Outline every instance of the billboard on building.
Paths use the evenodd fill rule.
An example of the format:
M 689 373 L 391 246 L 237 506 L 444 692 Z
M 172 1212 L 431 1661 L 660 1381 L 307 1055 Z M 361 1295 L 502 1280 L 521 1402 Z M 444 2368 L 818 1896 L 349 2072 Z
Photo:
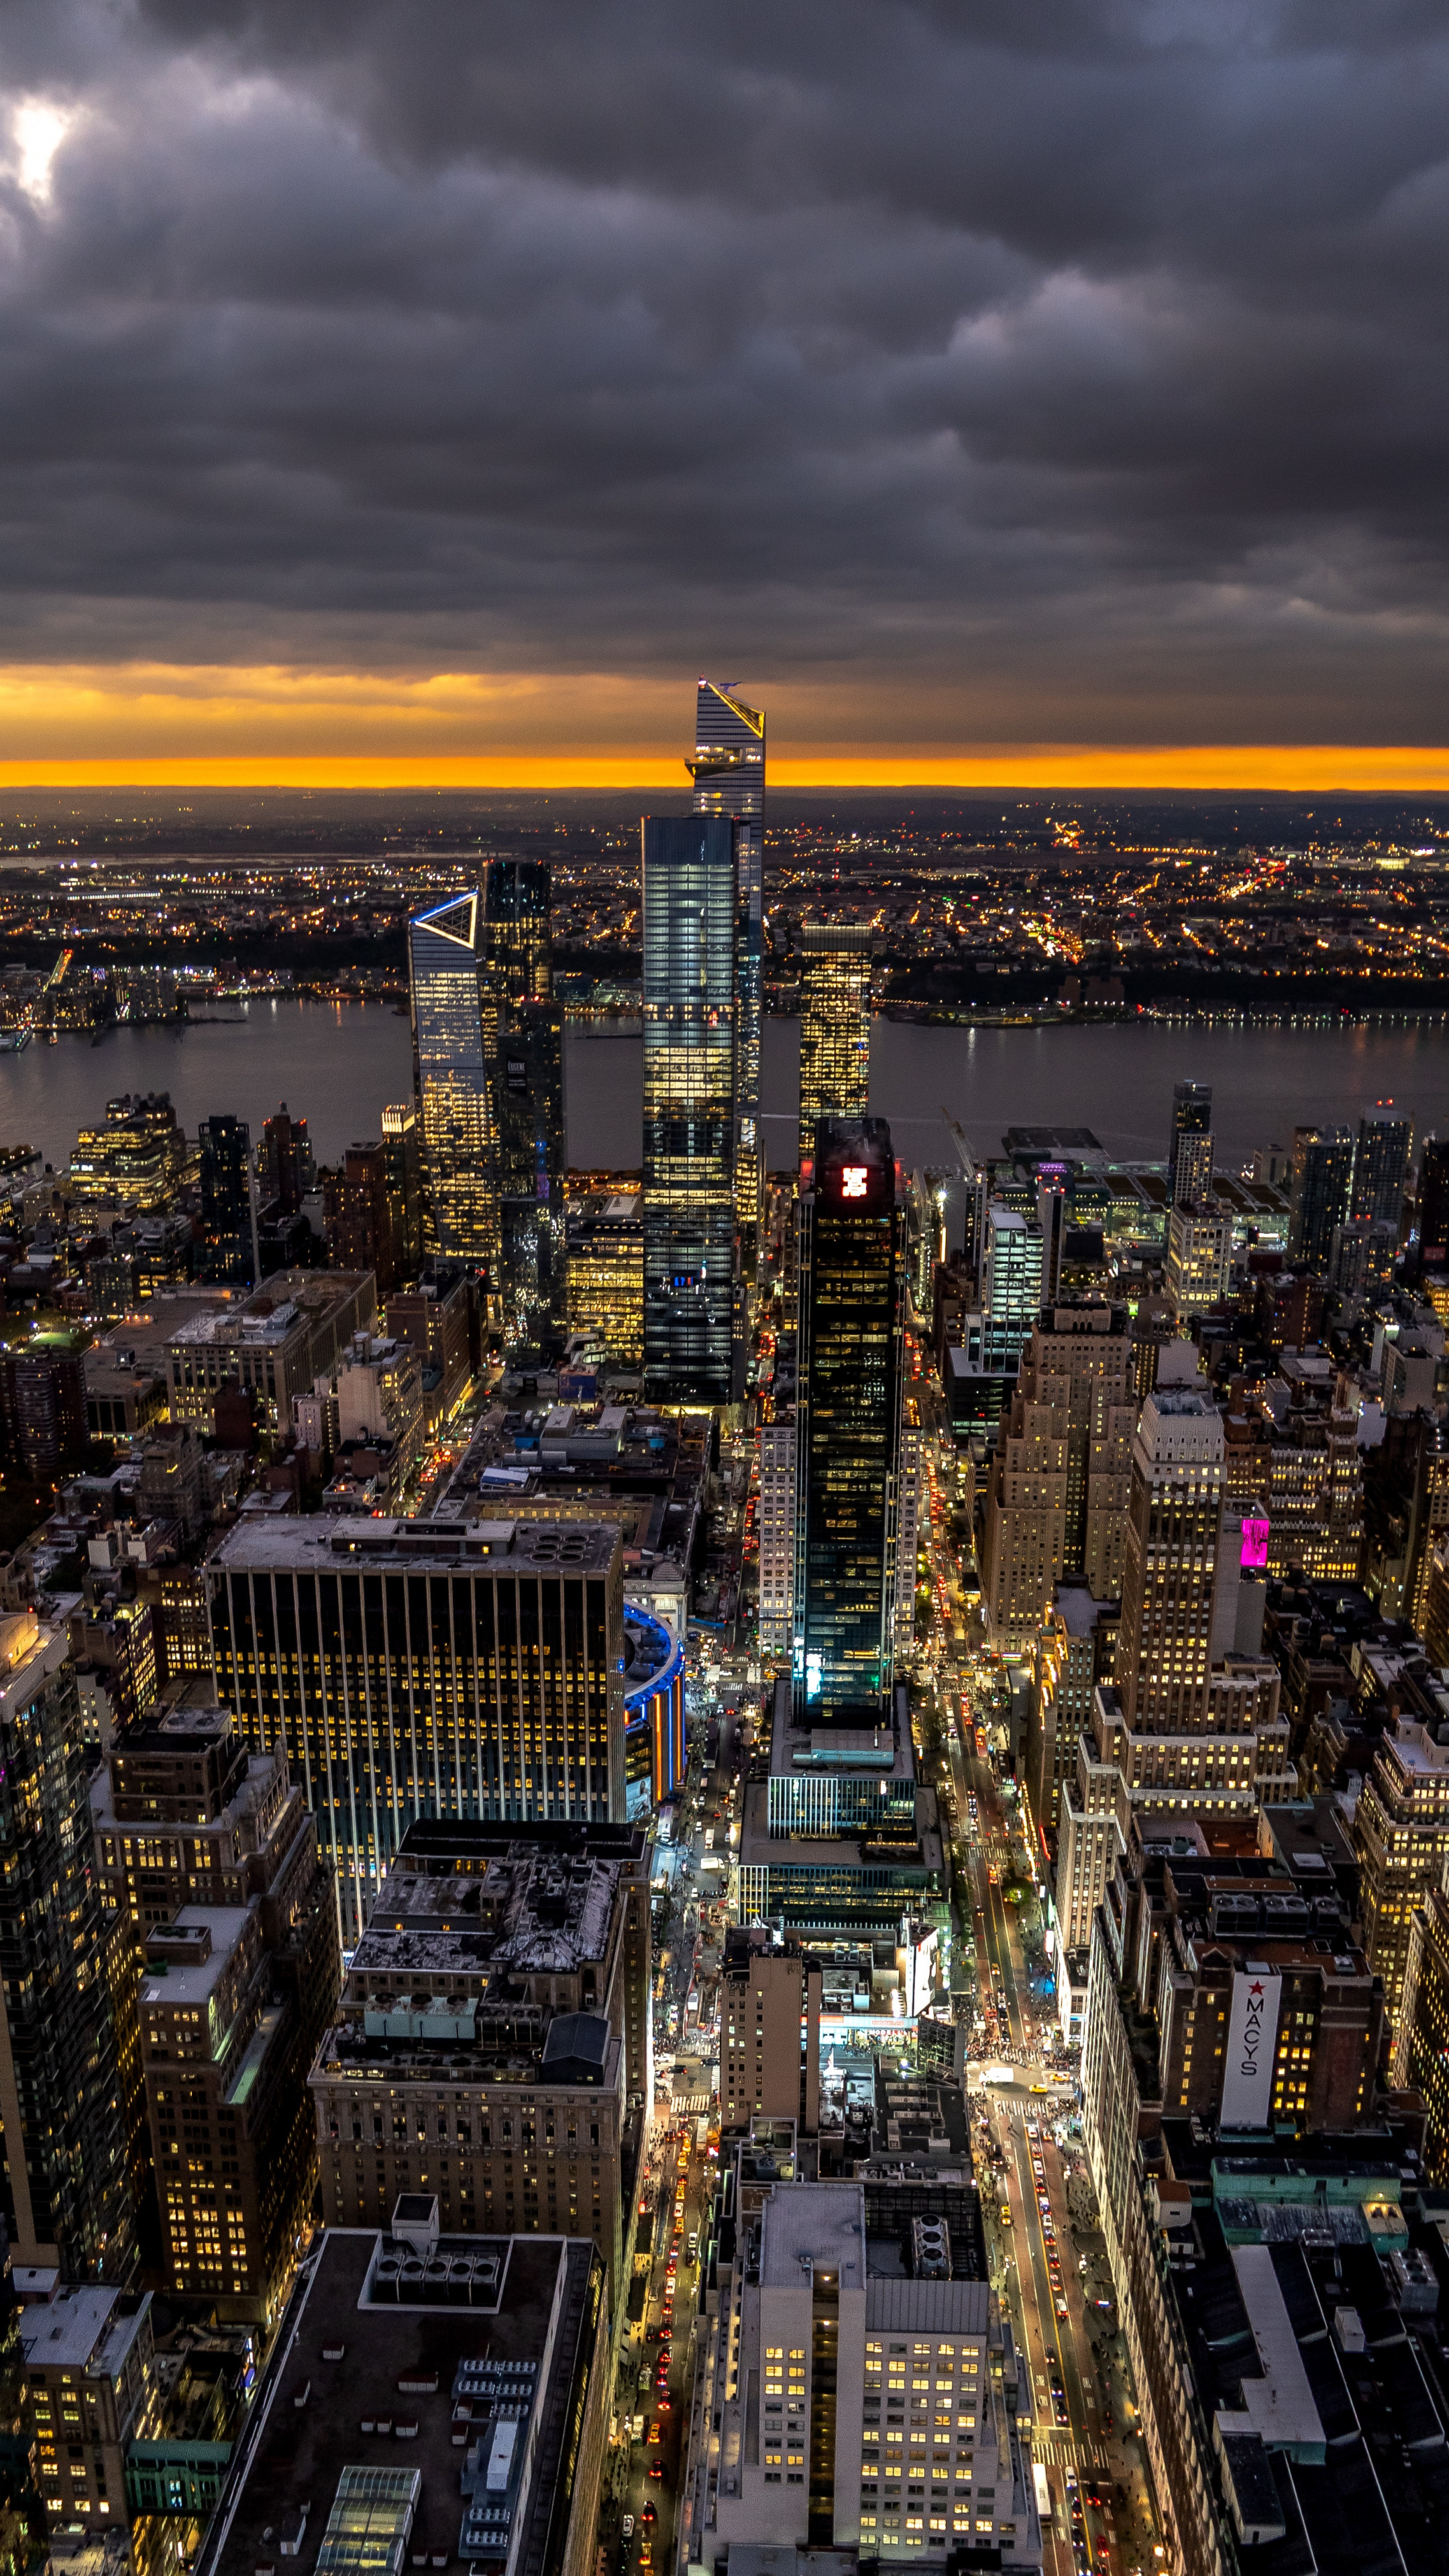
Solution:
M 1271 2080 L 1281 1998 L 1281 1976 L 1252 1968 L 1234 1973 L 1228 2030 L 1220 2121 L 1221 2128 L 1255 2128 L 1268 2125 L 1270 2116 Z

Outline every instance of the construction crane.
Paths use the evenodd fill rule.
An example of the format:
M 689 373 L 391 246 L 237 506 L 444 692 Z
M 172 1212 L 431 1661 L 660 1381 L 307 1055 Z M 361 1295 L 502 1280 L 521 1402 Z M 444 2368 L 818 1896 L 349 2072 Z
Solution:
M 982 1174 L 969 1141 L 960 1123 L 943 1105 L 941 1114 L 954 1142 L 958 1161 L 963 1177 L 972 1188 L 980 1185 Z

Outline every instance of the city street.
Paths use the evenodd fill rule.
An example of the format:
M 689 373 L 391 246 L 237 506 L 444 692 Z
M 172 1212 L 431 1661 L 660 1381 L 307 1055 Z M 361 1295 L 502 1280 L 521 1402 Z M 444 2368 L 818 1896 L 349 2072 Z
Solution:
M 1060 2047 L 1036 1886 L 1041 1856 L 1024 1843 L 1022 1805 L 975 1747 L 994 1683 L 973 1581 L 963 1578 L 959 1531 L 952 1533 L 952 1498 L 928 1436 L 930 1588 L 934 1627 L 926 1664 L 941 1724 L 942 1788 L 949 1792 L 960 1956 L 974 1943 L 977 2017 L 968 2065 L 975 2150 L 992 2278 L 1013 2319 L 1027 2362 L 1032 2395 L 1032 2450 L 1046 2481 L 1049 2521 L 1043 2516 L 1046 2576 L 1152 2576 L 1156 2540 L 1133 2426 L 1134 2408 L 1083 2163 L 1072 2139 L 1076 2105 L 1075 2074 Z M 922 1417 L 936 1430 L 940 1404 L 923 1379 Z M 1015 2080 L 986 2084 L 982 2077 L 998 2069 Z

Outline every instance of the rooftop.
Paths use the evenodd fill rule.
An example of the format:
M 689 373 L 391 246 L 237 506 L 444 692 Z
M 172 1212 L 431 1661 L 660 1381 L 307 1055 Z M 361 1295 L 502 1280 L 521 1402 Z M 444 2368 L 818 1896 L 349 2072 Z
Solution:
M 21 2309 L 18 2330 L 27 2365 L 32 2368 L 62 2368 L 116 2377 L 147 2318 L 151 2297 L 123 2294 L 118 2288 L 96 2285 L 61 2290 L 53 2300 Z
M 436 2257 L 472 2262 L 491 2256 L 503 2274 L 483 2314 L 466 2306 L 413 2304 L 380 2294 L 375 2270 L 394 2240 L 371 2231 L 327 2230 L 255 2406 L 255 2436 L 244 2445 L 203 2549 L 202 2576 L 253 2576 L 260 2566 L 275 2568 L 296 2534 L 298 2575 L 362 2563 L 355 2546 L 328 2553 L 323 2544 L 337 2506 L 371 2506 L 382 2547 L 367 2563 L 389 2576 L 407 2561 L 391 2554 L 413 2506 L 405 2547 L 414 2562 L 457 2563 L 465 2517 L 472 2518 L 465 2479 L 486 2490 L 493 2456 L 470 2468 L 481 2435 L 501 2412 L 485 2379 L 507 2380 L 524 2393 L 511 2418 L 522 2428 L 521 2465 L 507 2480 L 518 2568 L 532 2570 L 550 2557 L 549 2536 L 569 2508 L 571 2400 L 589 2361 L 598 2297 L 597 2256 L 586 2242 L 547 2237 L 438 2239 Z M 502 2564 L 489 2552 L 478 2552 L 479 2564 Z
M 528 1569 L 551 1575 L 561 1572 L 606 1575 L 619 1548 L 618 1528 L 608 1521 L 532 1522 L 505 1519 L 464 1522 L 338 1515 L 303 1519 L 248 1519 L 229 1531 L 210 1561 L 213 1566 L 261 1571 L 334 1573 L 347 1560 L 423 1571 L 488 1571 L 503 1558 L 511 1569 Z
M 225 1972 L 254 1909 L 247 1907 L 184 1907 L 174 1917 L 174 1929 L 209 1936 L 209 1946 L 197 1939 L 198 1952 L 206 1946 L 206 1954 L 188 1962 L 172 1956 L 161 1962 L 148 1961 L 143 1972 L 140 2003 L 175 2007 L 206 2002 Z

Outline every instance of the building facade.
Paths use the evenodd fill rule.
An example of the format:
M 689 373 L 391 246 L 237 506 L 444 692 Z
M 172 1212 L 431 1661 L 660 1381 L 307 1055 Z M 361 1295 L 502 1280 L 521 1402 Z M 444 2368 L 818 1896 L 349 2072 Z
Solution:
M 758 1435 L 758 1520 L 759 1562 L 758 1637 L 761 1659 L 776 1667 L 792 1665 L 794 1643 L 796 1430 L 793 1418 L 761 1425 Z
M 822 1725 L 879 1725 L 892 1704 L 898 1488 L 902 1398 L 901 1348 L 903 1284 L 894 1161 L 885 1121 L 822 1121 L 816 1132 L 812 1186 L 800 1201 L 799 1342 L 796 1430 L 796 1701 Z
M 798 1158 L 803 1162 L 813 1154 L 816 1127 L 823 1118 L 863 1118 L 869 1113 L 869 1069 L 873 939 L 870 929 L 844 923 L 804 924 L 799 937 L 801 971 L 800 1094 Z
M 283 1742 L 314 1814 L 324 1855 L 337 1870 L 345 1936 L 354 1937 L 414 1817 L 623 1822 L 626 1811 L 623 1687 L 625 1661 L 622 1547 L 616 1524 L 318 1519 L 234 1528 L 207 1564 L 216 1678 L 250 1748 L 264 1752 Z
M 426 1248 L 496 1274 L 500 1252 L 493 1165 L 494 1141 L 483 998 L 484 963 L 481 897 L 475 891 L 416 916 L 409 923 L 410 998 L 416 1115 Z
M 1212 1087 L 1187 1079 L 1174 1086 L 1167 1169 L 1169 1207 L 1204 1199 L 1211 1187 L 1213 1160 L 1211 1125 Z
M 763 1168 L 762 1138 L 759 1120 L 763 930 L 763 847 L 766 770 L 766 719 L 731 692 L 701 677 L 697 689 L 695 753 L 687 764 L 693 777 L 693 813 L 733 818 L 736 828 L 735 1039 L 733 1138 L 734 1188 L 742 1292 L 753 1281 L 758 1258 Z M 736 1311 L 736 1343 L 747 1328 L 743 1297 Z
M 738 892 L 737 825 L 726 813 L 711 816 L 646 820 L 643 826 L 643 938 L 644 1368 L 646 1391 L 654 1402 L 717 1405 L 730 1401 L 734 1386 L 735 1308 L 734 1124 L 735 1110 L 736 936 Z
M 0 1816 L 0 1859 L 6 1894 L 0 1914 L 0 2115 L 7 2143 L 4 2164 L 5 2216 L 15 2260 L 22 2265 L 59 2265 L 69 2279 L 128 2280 L 136 2258 L 115 2027 L 104 1971 L 103 1915 L 92 1867 L 87 1785 L 92 1759 L 84 1743 L 66 1635 L 24 1612 L 0 1623 L 0 1758 L 7 1790 Z

